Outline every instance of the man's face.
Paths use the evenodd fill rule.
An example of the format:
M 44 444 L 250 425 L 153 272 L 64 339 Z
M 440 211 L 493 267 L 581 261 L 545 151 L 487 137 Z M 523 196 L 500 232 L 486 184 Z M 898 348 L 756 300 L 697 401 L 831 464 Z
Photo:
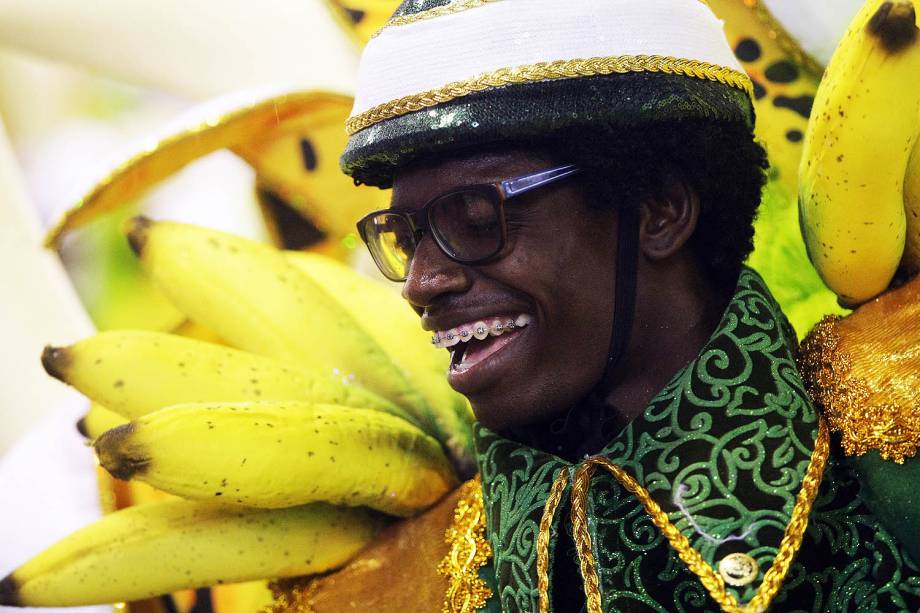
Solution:
M 500 256 L 486 264 L 473 266 L 451 262 L 428 234 L 419 242 L 402 294 L 420 314 L 422 326 L 445 339 L 447 332 L 469 331 L 471 339 L 446 349 L 453 355 L 448 375 L 450 385 L 469 399 L 480 423 L 496 430 L 536 423 L 558 414 L 585 396 L 602 376 L 611 332 L 617 217 L 613 211 L 588 208 L 577 175 L 505 202 L 508 241 Z M 458 186 L 496 182 L 552 167 L 557 163 L 537 154 L 517 150 L 500 153 L 470 154 L 412 166 L 395 176 L 391 207 L 416 210 L 433 198 Z M 503 333 L 478 340 L 473 333 L 478 322 L 491 329 L 502 322 Z M 506 330 L 509 320 L 517 323 L 513 331 Z

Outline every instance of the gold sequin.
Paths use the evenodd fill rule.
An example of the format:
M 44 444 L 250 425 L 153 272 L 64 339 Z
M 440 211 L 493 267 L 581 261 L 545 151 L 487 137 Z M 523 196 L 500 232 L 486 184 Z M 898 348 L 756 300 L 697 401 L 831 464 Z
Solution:
M 465 80 L 451 83 L 439 88 L 403 97 L 374 107 L 347 120 L 346 130 L 350 136 L 379 122 L 451 101 L 458 98 L 493 88 L 541 81 L 636 72 L 646 72 L 674 74 L 715 81 L 744 91 L 753 99 L 753 86 L 749 76 L 742 72 L 726 67 L 695 60 L 653 55 L 636 55 L 553 61 L 501 69 Z
M 313 601 L 316 591 L 317 583 L 313 577 L 277 580 L 270 582 L 268 586 L 272 594 L 273 604 L 262 608 L 258 613 L 314 613 Z
M 485 537 L 485 516 L 482 491 L 481 478 L 478 474 L 475 478 L 462 485 L 452 524 L 445 532 L 445 540 L 450 546 L 448 553 L 438 566 L 438 573 L 448 578 L 449 584 L 442 611 L 444 613 L 472 613 L 477 609 L 485 606 L 492 593 L 486 582 L 479 577 L 479 570 L 492 559 L 492 547 Z
M 801 345 L 798 360 L 803 379 L 809 392 L 823 411 L 832 430 L 840 432 L 842 447 L 847 455 L 861 455 L 872 449 L 878 450 L 883 459 L 903 463 L 904 459 L 915 455 L 920 444 L 920 278 L 861 307 L 846 319 L 829 315 L 816 325 Z
M 587 498 L 591 478 L 597 466 L 604 468 L 628 491 L 637 497 L 654 524 L 662 533 L 690 571 L 697 575 L 703 585 L 722 610 L 728 613 L 752 613 L 765 611 L 778 591 L 802 542 L 811 508 L 821 482 L 829 452 L 829 438 L 828 429 L 823 419 L 819 419 L 818 435 L 810 461 L 777 554 L 754 598 L 743 608 L 726 588 L 725 582 L 691 545 L 689 541 L 670 521 L 646 489 L 620 467 L 601 456 L 595 456 L 587 459 L 578 466 L 572 488 L 572 520 L 575 544 L 578 551 L 589 613 L 602 613 L 600 589 L 587 518 Z M 547 558 L 546 545 L 549 539 L 542 534 L 548 532 L 552 517 L 547 511 L 553 501 L 552 494 L 546 504 L 538 538 L 538 560 Z M 548 610 L 548 588 L 541 579 L 539 594 L 541 612 Z M 558 483 L 565 485 L 565 475 L 559 474 L 553 487 L 555 491 Z M 555 501 L 552 510 L 559 504 Z

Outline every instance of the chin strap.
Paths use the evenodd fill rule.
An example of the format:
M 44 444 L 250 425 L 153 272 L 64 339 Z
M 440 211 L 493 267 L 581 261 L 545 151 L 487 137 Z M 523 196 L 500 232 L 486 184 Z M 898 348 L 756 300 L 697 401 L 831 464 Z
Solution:
M 614 386 L 618 367 L 622 362 L 628 346 L 635 317 L 635 304 L 637 283 L 639 242 L 639 219 L 638 208 L 625 206 L 620 212 L 617 236 L 617 255 L 612 328 L 606 366 L 602 376 L 584 401 L 550 424 L 550 433 L 557 438 L 557 450 L 571 456 L 571 449 L 562 449 L 577 443 L 579 453 L 584 449 L 603 445 L 616 432 L 608 432 L 604 422 L 609 426 L 618 422 L 609 420 L 611 411 L 605 400 L 607 394 Z M 583 424 L 587 421 L 593 435 L 592 440 L 571 440 L 572 428 L 585 432 L 574 424 Z M 580 411 L 585 414 L 576 416 Z
M 604 374 L 592 393 L 604 394 L 611 389 L 615 379 L 617 366 L 621 363 L 629 343 L 635 316 L 635 304 L 637 283 L 639 218 L 637 207 L 626 207 L 621 210 L 618 228 L 618 238 L 616 272 L 614 298 L 614 315 L 609 350 Z

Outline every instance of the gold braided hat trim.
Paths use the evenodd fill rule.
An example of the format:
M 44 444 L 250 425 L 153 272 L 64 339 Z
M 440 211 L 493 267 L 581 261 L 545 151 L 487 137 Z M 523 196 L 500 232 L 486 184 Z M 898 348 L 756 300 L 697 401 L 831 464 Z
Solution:
M 726 613 L 759 613 L 766 610 L 778 591 L 802 542 L 812 506 L 822 479 L 829 452 L 829 438 L 828 429 L 823 419 L 819 418 L 818 434 L 810 461 L 777 554 L 754 597 L 746 606 L 741 606 L 732 594 L 727 591 L 724 580 L 702 557 L 692 546 L 689 541 L 670 521 L 646 489 L 620 467 L 601 456 L 590 457 L 580 464 L 573 479 L 571 517 L 589 613 L 602 613 L 602 599 L 587 517 L 587 501 L 591 478 L 597 467 L 605 468 L 628 491 L 637 497 L 654 524 L 662 533 L 690 571 L 696 575 L 712 597 Z M 548 578 L 548 542 L 552 519 L 559 505 L 568 477 L 567 468 L 562 468 L 557 474 L 544 510 L 537 539 L 537 566 L 540 609 L 541 613 L 549 613 Z
M 632 55 L 543 62 L 509 68 L 503 68 L 468 79 L 451 83 L 439 88 L 403 97 L 378 105 L 348 119 L 346 123 L 346 131 L 352 135 L 379 122 L 448 102 L 461 97 L 495 88 L 543 81 L 638 72 L 662 73 L 680 75 L 717 82 L 743 91 L 753 98 L 753 84 L 747 74 L 735 69 L 697 60 L 655 55 Z
M 374 33 L 370 38 L 375 38 L 388 28 L 402 26 L 433 18 L 452 14 L 484 5 L 501 0 L 457 0 L 446 5 L 437 6 L 430 9 L 411 14 L 394 16 L 381 28 Z

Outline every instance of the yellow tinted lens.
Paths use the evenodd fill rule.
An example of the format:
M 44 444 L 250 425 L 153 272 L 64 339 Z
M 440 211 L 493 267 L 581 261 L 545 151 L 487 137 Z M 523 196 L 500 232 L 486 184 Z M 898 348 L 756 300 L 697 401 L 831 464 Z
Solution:
M 368 220 L 365 225 L 365 232 L 368 246 L 372 256 L 383 274 L 392 280 L 401 280 L 405 278 L 411 258 L 414 253 L 415 242 L 412 230 L 405 218 L 394 214 L 382 213 Z

